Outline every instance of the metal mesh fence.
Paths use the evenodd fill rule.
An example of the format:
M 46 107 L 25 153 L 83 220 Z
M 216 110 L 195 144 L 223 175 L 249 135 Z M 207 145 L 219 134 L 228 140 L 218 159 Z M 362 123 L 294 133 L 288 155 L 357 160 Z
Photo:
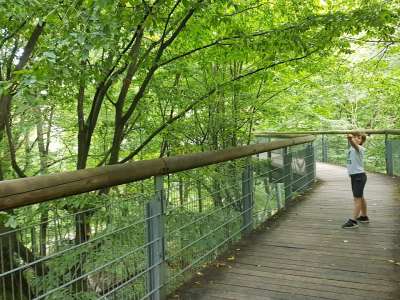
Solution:
M 390 141 L 391 153 L 392 161 L 391 161 L 393 173 L 393 175 L 400 176 L 400 140 L 392 140 Z
M 315 178 L 315 167 L 314 150 L 312 144 L 304 144 L 245 158 L 131 184 L 120 186 L 110 191 L 97 191 L 67 198 L 56 202 L 30 206 L 1 214 L 3 220 L 0 235 L 0 300 L 57 299 L 158 299 L 170 293 L 206 265 L 211 263 L 224 251 L 236 241 L 280 210 L 293 198 L 311 187 Z

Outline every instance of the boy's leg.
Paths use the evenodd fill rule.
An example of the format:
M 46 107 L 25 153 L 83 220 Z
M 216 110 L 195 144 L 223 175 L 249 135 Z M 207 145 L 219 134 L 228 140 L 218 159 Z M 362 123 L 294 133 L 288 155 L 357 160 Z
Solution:
M 353 218 L 348 220 L 345 224 L 342 225 L 342 228 L 346 228 L 344 229 L 351 228 L 357 228 L 358 226 L 357 219 L 361 211 L 361 206 L 362 198 L 360 198 L 354 197 L 354 205 L 353 214 Z
M 361 200 L 361 209 L 360 216 L 367 216 L 367 205 L 366 201 L 364 197 L 362 197 Z
M 362 210 L 362 198 L 354 197 L 354 203 L 353 216 L 353 220 L 357 220 Z

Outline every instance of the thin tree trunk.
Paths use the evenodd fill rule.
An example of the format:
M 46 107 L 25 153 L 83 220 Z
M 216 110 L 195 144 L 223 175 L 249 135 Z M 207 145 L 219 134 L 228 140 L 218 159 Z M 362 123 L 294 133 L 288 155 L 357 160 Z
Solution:
M 50 115 L 49 124 L 48 128 L 47 141 L 44 140 L 43 121 L 41 114 L 42 112 L 39 110 L 37 118 L 37 125 L 36 127 L 37 131 L 37 135 L 38 147 L 40 158 L 40 174 L 43 175 L 48 173 L 48 146 L 50 143 L 49 139 L 50 135 L 52 119 L 52 114 Z M 41 212 L 40 217 L 40 230 L 39 234 L 40 238 L 40 245 L 39 250 L 42 257 L 46 256 L 47 248 L 47 234 L 49 215 L 49 211 L 48 204 L 40 204 L 40 208 Z

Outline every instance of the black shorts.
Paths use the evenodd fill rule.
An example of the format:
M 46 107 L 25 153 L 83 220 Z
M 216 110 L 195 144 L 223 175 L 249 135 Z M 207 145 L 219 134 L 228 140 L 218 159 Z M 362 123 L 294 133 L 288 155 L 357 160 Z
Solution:
M 350 175 L 351 179 L 351 183 L 353 195 L 354 197 L 359 198 L 363 197 L 364 188 L 367 181 L 367 177 L 365 173 L 357 173 L 359 174 L 354 174 Z

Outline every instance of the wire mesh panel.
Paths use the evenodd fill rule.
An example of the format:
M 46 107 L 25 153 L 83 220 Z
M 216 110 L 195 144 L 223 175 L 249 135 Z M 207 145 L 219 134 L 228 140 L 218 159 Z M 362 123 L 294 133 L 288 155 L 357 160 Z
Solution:
M 147 277 L 148 267 L 147 260 L 146 229 L 145 205 L 149 200 L 151 195 L 123 196 L 134 190 L 128 187 L 119 187 L 118 194 L 102 195 L 98 193 L 90 193 L 68 198 L 55 204 L 38 205 L 20 209 L 3 216 L 8 218 L 0 233 L 0 256 L 1 260 L 0 291 L 0 299 L 22 299 L 124 299 L 124 294 L 129 294 L 128 299 L 141 299 L 147 293 Z M 11 221 L 15 215 L 15 220 Z
M 244 196 L 242 192 L 242 174 L 246 164 L 244 160 L 236 160 L 193 171 L 190 171 L 169 176 L 167 192 L 168 196 L 166 215 L 166 258 L 168 269 L 168 291 L 172 291 L 192 274 L 210 262 L 233 242 L 240 238 L 240 233 L 243 229 L 242 224 L 243 213 L 242 204 Z
M 400 176 L 400 140 L 392 140 L 388 142 L 390 142 L 391 150 L 391 156 L 392 160 L 391 163 L 392 165 L 393 175 L 398 176 Z
M 260 224 L 276 213 L 282 208 L 286 206 L 286 202 L 307 190 L 311 187 L 315 180 L 315 167 L 314 150 L 312 144 L 295 146 L 259 155 L 253 161 L 255 173 L 254 178 L 254 199 L 253 218 L 256 225 Z

